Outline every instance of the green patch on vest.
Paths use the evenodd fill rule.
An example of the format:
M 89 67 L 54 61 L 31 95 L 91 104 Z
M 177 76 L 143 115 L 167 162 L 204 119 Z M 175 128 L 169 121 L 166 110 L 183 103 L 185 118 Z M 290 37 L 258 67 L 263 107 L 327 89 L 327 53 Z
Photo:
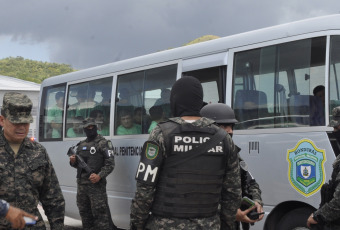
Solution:
M 151 143 L 147 143 L 146 151 L 146 155 L 147 159 L 152 160 L 156 158 L 159 152 L 159 146 L 156 145 Z

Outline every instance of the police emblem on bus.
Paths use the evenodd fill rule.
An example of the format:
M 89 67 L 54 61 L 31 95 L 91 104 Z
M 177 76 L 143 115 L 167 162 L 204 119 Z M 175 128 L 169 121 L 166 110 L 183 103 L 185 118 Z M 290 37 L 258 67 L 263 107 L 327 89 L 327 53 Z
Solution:
M 313 141 L 308 139 L 301 139 L 294 148 L 287 151 L 287 160 L 289 164 L 288 173 L 288 178 L 291 185 L 295 190 L 304 196 L 308 197 L 314 194 L 319 191 L 325 180 L 325 176 L 324 163 L 326 160 L 325 154 L 325 150 L 317 148 Z

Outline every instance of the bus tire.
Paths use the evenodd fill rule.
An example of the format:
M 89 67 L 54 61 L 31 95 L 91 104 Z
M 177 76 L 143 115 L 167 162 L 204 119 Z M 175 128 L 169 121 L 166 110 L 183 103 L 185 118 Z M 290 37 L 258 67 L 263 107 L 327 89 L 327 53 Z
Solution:
M 301 208 L 298 208 L 291 211 L 285 214 L 281 219 L 277 225 L 277 230 L 306 230 L 308 229 L 306 224 L 308 218 L 313 211 L 309 208 L 305 207 Z

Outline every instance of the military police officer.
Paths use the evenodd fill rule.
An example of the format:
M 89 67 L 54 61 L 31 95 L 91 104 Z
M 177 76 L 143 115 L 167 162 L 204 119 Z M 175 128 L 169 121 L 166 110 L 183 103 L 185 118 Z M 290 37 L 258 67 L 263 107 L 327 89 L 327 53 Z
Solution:
M 255 202 L 255 206 L 246 210 L 242 210 L 239 208 L 236 215 L 236 228 L 240 229 L 240 222 L 242 222 L 242 229 L 244 230 L 249 229 L 249 224 L 252 224 L 263 219 L 263 214 L 254 216 L 251 220 L 248 213 L 257 214 L 263 212 L 263 205 L 261 195 L 261 191 L 258 184 L 249 172 L 247 165 L 239 155 L 241 178 L 242 197 L 246 196 L 250 198 Z M 216 103 L 214 104 L 209 104 L 203 107 L 200 112 L 202 116 L 212 119 L 216 122 L 219 127 L 224 129 L 232 138 L 233 135 L 233 129 L 234 125 L 238 122 L 235 117 L 233 109 L 229 106 L 225 104 L 221 103 Z M 221 224 L 223 230 L 224 222 L 223 217 L 222 215 Z M 239 153 L 240 148 L 237 145 L 236 147 Z M 251 212 L 254 210 L 256 212 Z
M 30 124 L 34 121 L 31 113 L 33 102 L 24 94 L 13 92 L 9 92 L 4 95 L 0 119 L 0 125 L 4 127 L 0 134 L 0 175 L 1 179 L 0 186 L 0 199 L 6 200 L 9 204 L 17 207 L 27 212 L 39 217 L 35 225 L 29 227 L 32 229 L 45 229 L 45 224 L 41 216 L 37 207 L 40 201 L 49 221 L 51 229 L 63 229 L 64 223 L 64 215 L 65 205 L 64 200 L 54 168 L 44 147 L 38 143 L 33 141 L 26 137 L 28 133 Z M 4 218 L 0 218 L 0 229 L 12 229 L 10 223 Z
M 336 153 L 337 157 L 333 164 L 333 171 L 331 176 L 331 180 L 322 187 L 321 192 L 322 197 L 321 202 L 319 209 L 310 215 L 307 221 L 307 226 L 311 227 L 314 225 L 323 226 L 322 230 L 323 229 L 340 230 L 340 154 Z M 340 145 L 340 134 L 340 106 L 333 109 L 332 113 L 333 117 L 329 125 L 331 127 L 335 130 L 333 132 Z
M 241 190 L 239 164 L 237 153 L 237 149 L 229 135 L 223 130 L 214 125 L 214 121 L 200 116 L 200 110 L 203 104 L 203 91 L 201 83 L 195 78 L 187 76 L 180 79 L 173 85 L 170 98 L 171 110 L 175 117 L 157 125 L 152 131 L 147 142 L 143 146 L 140 162 L 136 173 L 137 189 L 131 207 L 131 229 L 184 229 L 188 230 L 199 229 L 220 230 L 220 217 L 218 213 L 218 206 L 221 201 L 221 213 L 230 229 L 234 229 L 234 223 L 236 212 L 240 204 L 241 196 Z
M 117 229 L 113 223 L 108 204 L 106 189 L 106 178 L 113 170 L 115 165 L 113 151 L 112 143 L 97 133 L 97 127 L 94 118 L 88 118 L 83 121 L 83 128 L 87 138 L 79 143 L 74 147 L 69 148 L 74 154 L 70 156 L 70 165 L 77 168 L 77 181 L 78 185 L 77 192 L 77 206 L 78 206 L 84 230 Z

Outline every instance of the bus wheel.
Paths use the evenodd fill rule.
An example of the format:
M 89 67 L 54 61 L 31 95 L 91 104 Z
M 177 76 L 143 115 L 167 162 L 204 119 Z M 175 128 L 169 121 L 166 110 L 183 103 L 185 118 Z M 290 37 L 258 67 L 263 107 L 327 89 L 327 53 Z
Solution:
M 304 207 L 302 208 L 298 208 L 291 211 L 287 213 L 282 217 L 277 226 L 277 230 L 308 230 L 306 223 L 308 218 L 313 211 L 309 208 Z

